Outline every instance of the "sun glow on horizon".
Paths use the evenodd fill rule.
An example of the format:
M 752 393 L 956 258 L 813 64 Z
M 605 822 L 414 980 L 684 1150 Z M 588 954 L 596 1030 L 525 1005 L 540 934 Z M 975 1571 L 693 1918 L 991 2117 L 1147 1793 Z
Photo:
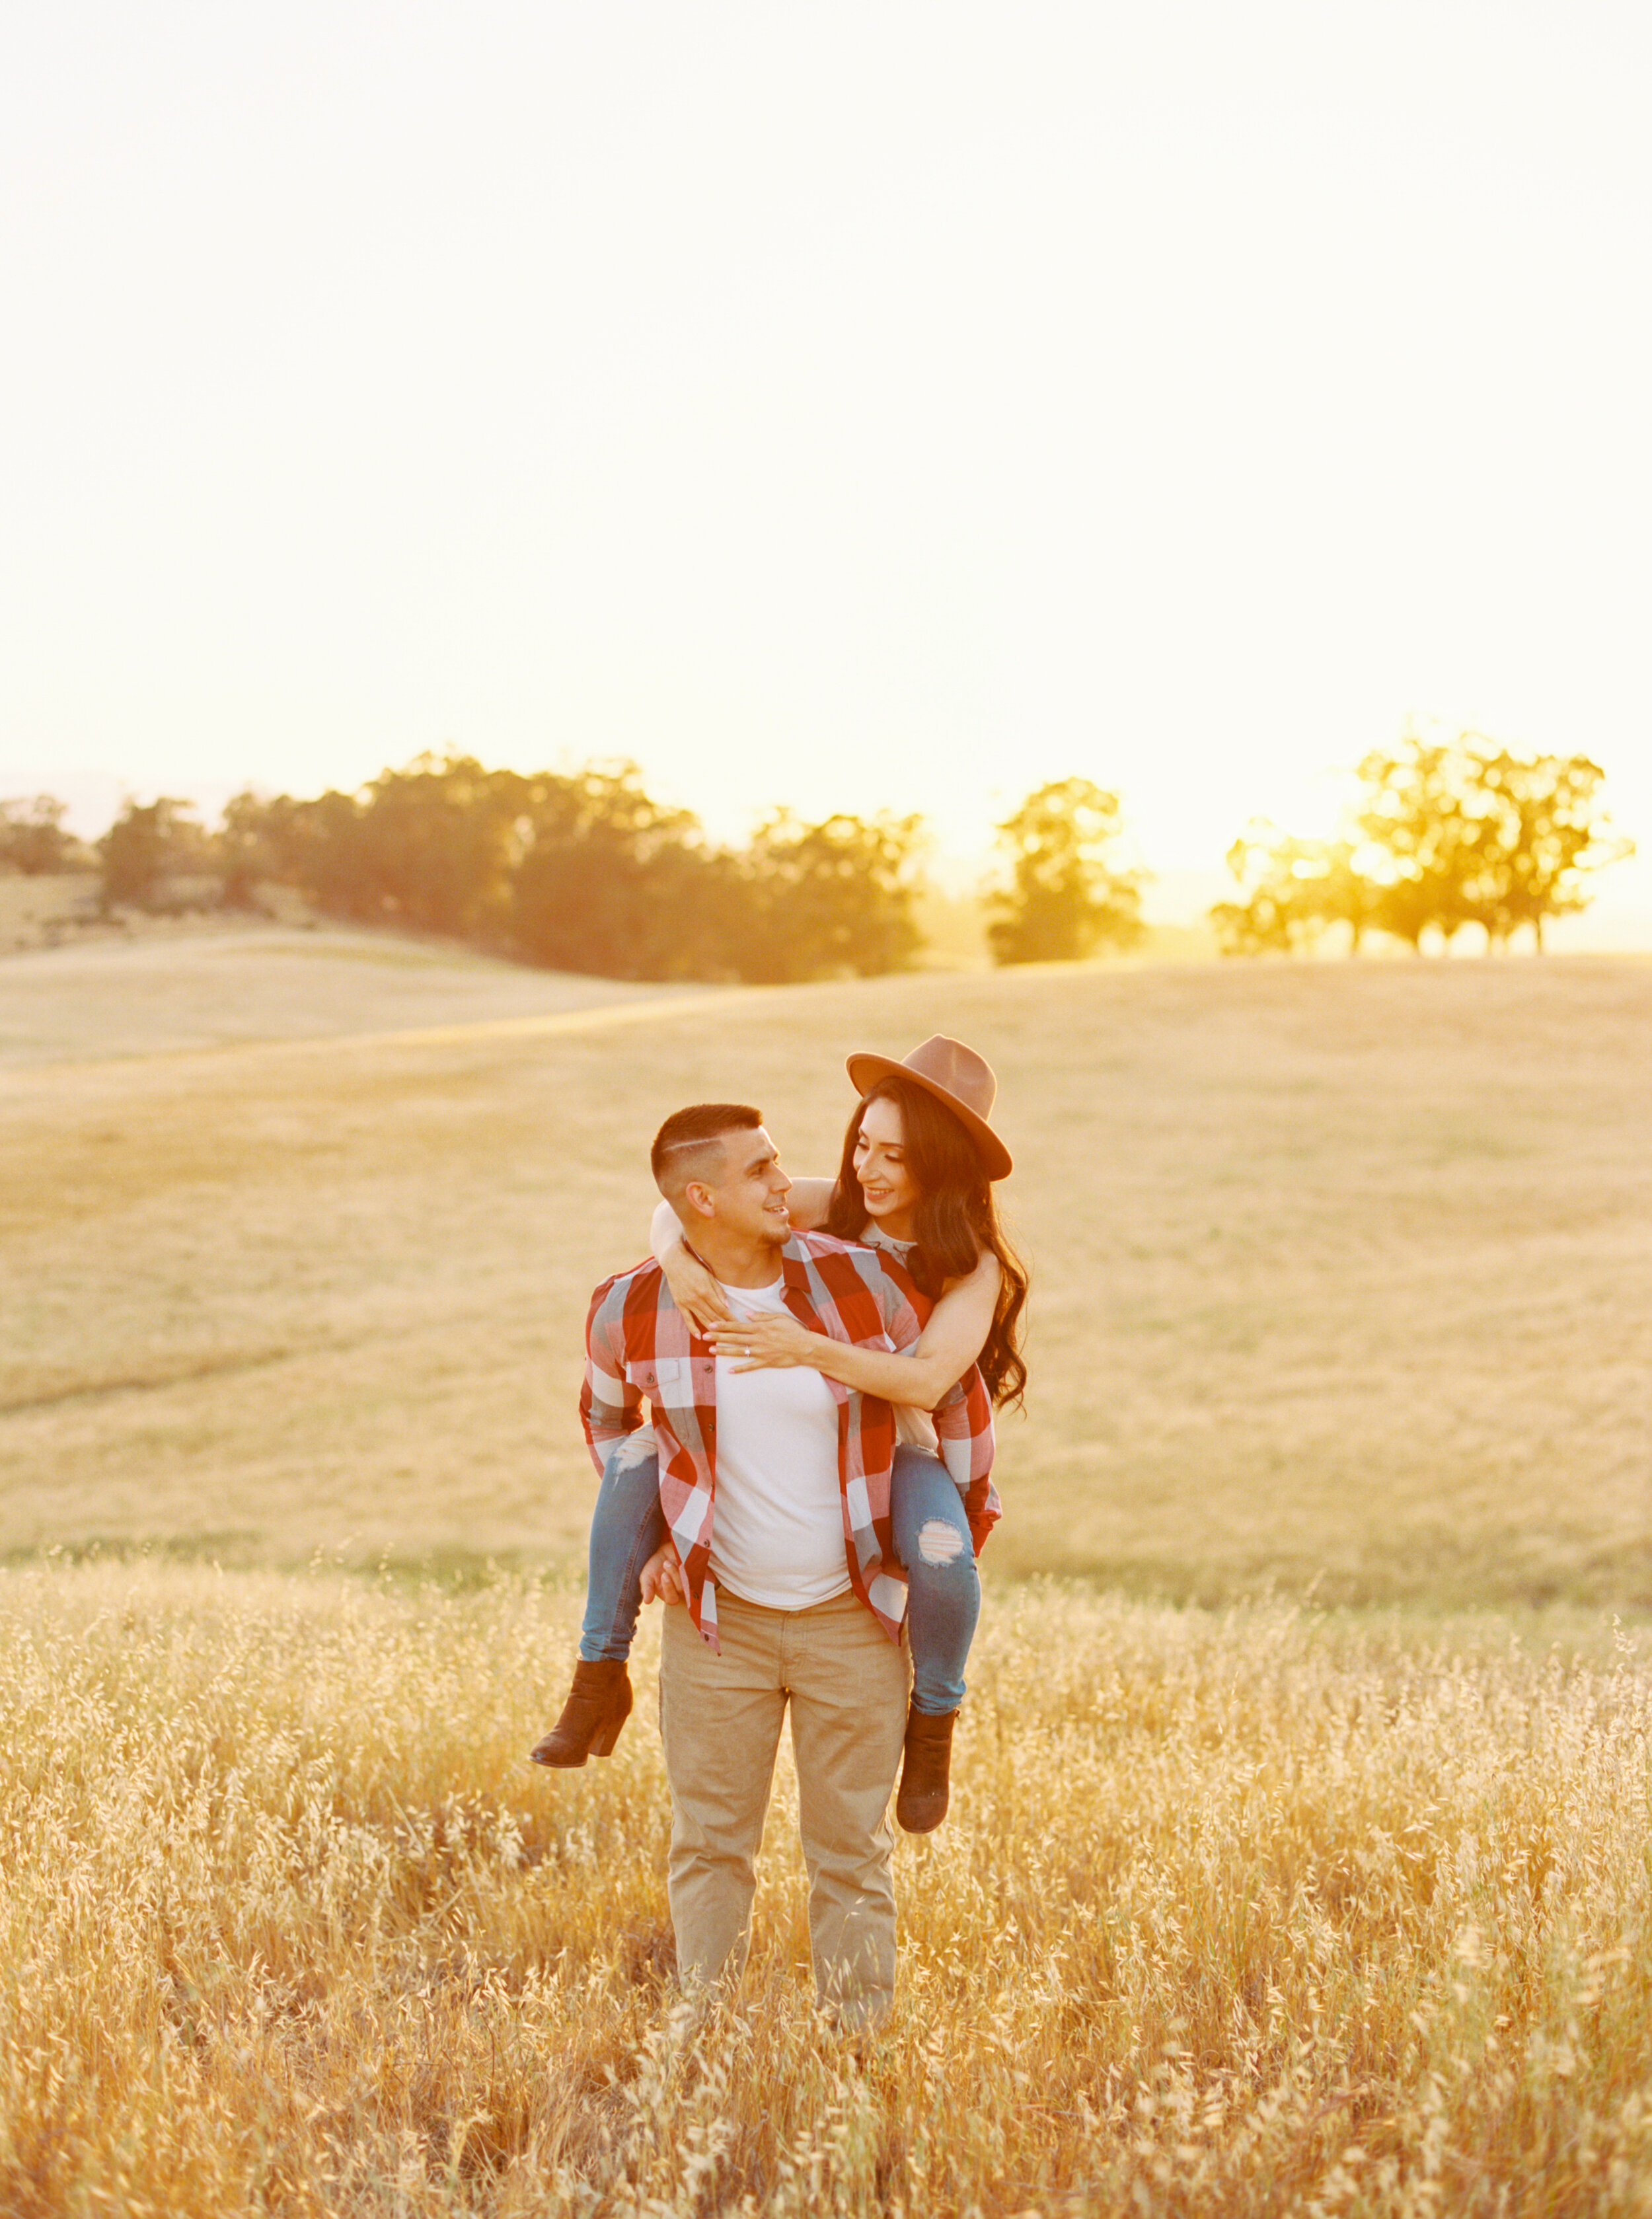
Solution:
M 508 3 L 386 28 L 359 0 L 256 3 L 231 16 L 103 16 L 95 52 L 71 15 L 16 17 L 0 40 L 0 243 L 22 345 L 0 363 L 7 499 L 0 528 L 0 790 L 63 792 L 88 830 L 131 788 L 219 800 L 245 785 L 310 793 L 448 747 L 519 768 L 624 756 L 725 839 L 767 809 L 922 811 L 946 858 L 984 859 L 994 825 L 1034 785 L 1077 774 L 1120 792 L 1143 862 L 1206 884 L 1252 815 L 1308 835 L 1333 830 L 1349 767 L 1423 714 L 1527 752 L 1593 754 L 1642 855 L 1601 880 L 1601 911 L 1652 918 L 1652 675 L 1640 647 L 1652 568 L 1643 519 L 1652 506 L 1652 308 L 1621 272 L 1637 264 L 1652 192 L 1652 25 L 1632 12 L 1402 3 L 1369 21 L 1264 0 L 1138 12 L 970 5 L 936 22 L 904 6 L 792 16 L 729 5 L 579 16 Z

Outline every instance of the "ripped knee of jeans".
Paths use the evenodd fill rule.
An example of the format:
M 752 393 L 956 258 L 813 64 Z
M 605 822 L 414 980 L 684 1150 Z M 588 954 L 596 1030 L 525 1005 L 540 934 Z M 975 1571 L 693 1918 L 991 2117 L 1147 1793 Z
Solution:
M 923 1523 L 917 1534 L 918 1552 L 924 1564 L 940 1567 L 949 1565 L 958 1560 L 966 1545 L 964 1534 L 956 1525 L 945 1519 L 933 1517 Z
M 610 1470 L 614 1476 L 633 1470 L 656 1454 L 656 1443 L 652 1426 L 643 1426 L 629 1434 L 613 1451 Z

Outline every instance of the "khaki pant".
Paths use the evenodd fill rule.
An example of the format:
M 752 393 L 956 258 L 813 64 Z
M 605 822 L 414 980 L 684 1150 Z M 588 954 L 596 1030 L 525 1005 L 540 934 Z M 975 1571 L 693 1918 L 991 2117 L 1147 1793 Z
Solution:
M 682 1607 L 665 1610 L 661 1668 L 661 1725 L 674 1811 L 668 1885 L 680 1973 L 686 1985 L 737 1975 L 745 1961 L 758 1852 L 784 1713 L 790 1700 L 816 1985 L 822 2004 L 854 2025 L 875 2024 L 893 2002 L 896 1923 L 886 1812 L 904 1744 L 908 1663 L 853 1593 L 804 1611 L 786 1613 L 717 1592 L 720 1654 L 711 1650 Z

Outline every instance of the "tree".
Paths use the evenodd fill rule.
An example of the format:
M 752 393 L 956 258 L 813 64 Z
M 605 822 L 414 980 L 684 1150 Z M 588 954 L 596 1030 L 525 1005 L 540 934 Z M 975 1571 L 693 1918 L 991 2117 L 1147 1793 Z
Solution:
M 1494 755 L 1470 748 L 1476 836 L 1465 893 L 1465 911 L 1486 930 L 1488 948 L 1504 945 L 1521 926 L 1531 926 L 1537 951 L 1543 952 L 1545 919 L 1581 911 L 1591 898 L 1583 874 L 1633 853 L 1633 842 L 1610 836 L 1609 820 L 1595 808 L 1596 795 L 1605 773 L 1585 756 L 1517 759 L 1504 749 Z
M 67 805 L 53 797 L 42 794 L 28 799 L 16 799 L 0 802 L 0 867 L 29 876 L 61 873 L 83 866 L 85 852 L 78 840 L 63 828 Z
M 560 772 L 489 771 L 471 756 L 421 756 L 398 771 L 388 769 L 354 795 L 332 790 L 311 799 L 238 796 L 225 814 L 225 887 L 266 877 L 296 886 L 325 914 L 452 935 L 550 967 L 624 978 L 734 977 L 741 935 L 733 915 L 744 898 L 731 860 L 705 851 L 692 814 L 654 802 L 630 762 Z
M 740 974 L 754 981 L 780 982 L 843 975 L 874 976 L 910 967 L 922 942 L 912 910 L 917 890 L 911 867 L 923 841 L 923 820 L 917 815 L 864 818 L 842 812 L 811 824 L 779 808 L 758 828 L 742 867 L 749 908 L 748 934 L 740 955 Z
M 250 848 L 256 841 L 262 867 L 258 873 L 299 890 L 319 910 L 330 916 L 382 921 L 382 892 L 368 882 L 363 839 L 363 804 L 358 796 L 330 788 L 319 796 L 300 800 L 283 794 L 262 802 L 254 796 L 237 797 L 236 840 Z
M 157 901 L 169 879 L 202 873 L 211 867 L 208 838 L 189 803 L 172 797 L 162 797 L 145 806 L 128 798 L 120 815 L 97 844 L 102 879 L 102 898 L 106 906 L 124 904 L 145 907 Z
M 1356 774 L 1367 795 L 1355 822 L 1371 849 L 1376 871 L 1374 923 L 1419 952 L 1423 932 L 1433 925 L 1448 942 L 1471 916 L 1467 884 L 1475 868 L 1479 831 L 1470 807 L 1473 767 L 1462 744 L 1427 743 L 1408 728 L 1396 753 L 1373 750 L 1360 762 Z
M 1311 944 L 1328 924 L 1343 922 L 1350 928 L 1349 954 L 1357 953 L 1365 929 L 1374 922 L 1376 890 L 1357 867 L 1352 842 L 1304 840 L 1280 833 L 1267 819 L 1257 819 L 1227 851 L 1227 864 L 1246 896 L 1243 902 L 1215 904 L 1208 913 L 1225 954 L 1289 953 Z
M 1227 954 L 1303 947 L 1326 922 L 1339 919 L 1351 926 L 1351 953 L 1369 927 L 1399 937 L 1420 954 L 1423 935 L 1432 928 L 1448 942 L 1465 923 L 1480 923 L 1492 948 L 1528 924 L 1541 951 L 1545 919 L 1587 906 L 1584 874 L 1634 851 L 1631 842 L 1613 837 L 1595 802 L 1602 769 L 1585 756 L 1518 758 L 1466 732 L 1450 743 L 1427 742 L 1408 728 L 1396 750 L 1368 753 L 1356 773 L 1365 792 L 1347 838 L 1329 843 L 1299 840 L 1259 821 L 1229 849 L 1229 867 L 1248 892 L 1245 902 L 1218 904 L 1209 912 Z
M 450 935 L 544 966 L 628 979 L 778 980 L 885 971 L 910 963 L 920 945 L 911 867 L 922 833 L 919 817 L 835 816 L 812 824 L 777 811 L 743 853 L 708 846 L 692 812 L 655 801 L 630 761 L 531 774 L 488 770 L 472 757 L 448 755 L 387 770 L 355 794 L 330 791 L 310 799 L 239 794 L 227 805 L 215 848 L 226 902 L 248 904 L 260 880 L 293 885 L 325 914 Z
M 520 849 L 519 827 L 531 783 L 515 773 L 488 771 L 472 756 L 423 755 L 401 770 L 385 770 L 366 787 L 356 832 L 357 871 L 363 891 L 370 892 L 377 913 L 419 931 L 487 941 L 501 926 L 508 904 L 511 876 Z
M 1397 753 L 1373 752 L 1357 768 L 1368 796 L 1358 825 L 1385 860 L 1376 922 L 1417 948 L 1430 924 L 1448 940 L 1467 922 L 1481 925 L 1490 948 L 1504 944 L 1523 925 L 1530 926 L 1540 952 L 1546 918 L 1581 910 L 1589 901 L 1583 875 L 1633 852 L 1632 842 L 1614 838 L 1595 799 L 1605 773 L 1585 755 L 1518 758 L 1476 734 L 1463 733 L 1450 744 L 1427 743 L 1408 730 Z
M 1011 862 L 1011 886 L 990 895 L 988 937 L 995 961 L 1001 965 L 1083 957 L 1104 942 L 1127 948 L 1141 938 L 1140 892 L 1146 873 L 1115 867 L 1109 853 L 1123 832 L 1119 798 L 1084 778 L 1071 777 L 1046 785 L 1028 794 L 1019 809 L 996 829 Z
M 425 755 L 400 769 L 386 769 L 357 794 L 331 790 L 310 799 L 242 794 L 227 805 L 220 842 L 227 901 L 263 877 L 294 886 L 326 914 L 498 944 L 509 937 L 512 878 L 529 842 L 528 823 L 545 780 L 487 768 L 469 756 Z
M 566 774 L 543 774 L 525 781 L 519 830 L 523 845 L 512 880 L 508 919 L 511 943 L 532 962 L 613 977 L 664 979 L 737 976 L 736 915 L 742 898 L 729 860 L 703 848 L 692 813 L 656 802 L 647 793 L 636 764 L 625 761 Z
M 274 802 L 247 788 L 225 804 L 214 845 L 224 906 L 244 911 L 257 907 L 257 891 L 261 881 L 282 881 L 289 876 L 281 836 L 283 809 L 293 806 L 285 798 Z

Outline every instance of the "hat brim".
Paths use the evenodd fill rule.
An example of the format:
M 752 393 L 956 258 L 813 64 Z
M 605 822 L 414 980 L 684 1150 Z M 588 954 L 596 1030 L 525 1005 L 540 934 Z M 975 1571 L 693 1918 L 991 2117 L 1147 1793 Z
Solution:
M 846 1069 L 857 1091 L 863 1098 L 883 1077 L 895 1077 L 922 1089 L 946 1107 L 966 1129 L 983 1162 L 990 1182 L 1007 1178 L 1014 1169 L 1012 1155 L 991 1126 L 953 1093 L 899 1060 L 871 1053 L 857 1053 L 846 1059 Z

